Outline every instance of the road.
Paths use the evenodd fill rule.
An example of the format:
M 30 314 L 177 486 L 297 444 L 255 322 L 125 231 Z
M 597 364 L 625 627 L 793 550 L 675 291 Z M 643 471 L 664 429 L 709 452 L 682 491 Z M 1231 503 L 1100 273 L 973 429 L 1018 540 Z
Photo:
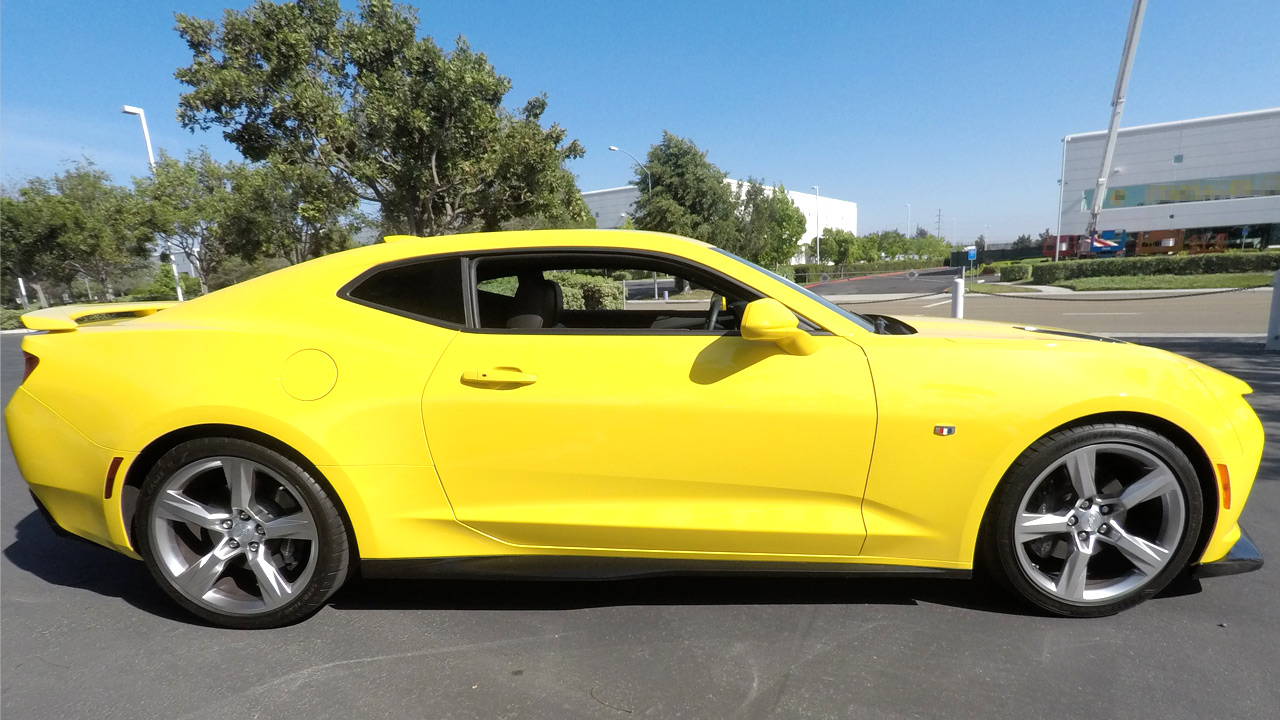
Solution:
M 1168 292 L 1139 292 L 987 295 L 967 292 L 965 299 L 965 318 L 1002 321 L 1048 327 L 1061 327 L 1085 332 L 1118 334 L 1175 333 L 1248 334 L 1264 336 L 1267 328 L 1272 290 L 1265 288 L 1238 292 L 1170 297 Z M 840 296 L 834 301 L 852 311 L 891 315 L 909 320 L 912 315 L 950 317 L 950 295 L 899 301 L 866 302 L 866 298 Z
M 956 275 L 957 269 L 943 267 L 910 271 L 865 275 L 810 285 L 808 289 L 825 296 L 839 296 L 853 294 L 919 294 L 944 291 L 949 288 Z
M 625 718 L 1054 718 L 1073 716 L 1143 718 L 1274 718 L 1280 715 L 1280 693 L 1273 676 L 1280 663 L 1280 577 L 1273 566 L 1249 575 L 1182 584 L 1164 596 L 1113 618 L 1076 622 L 1036 616 L 981 582 L 925 580 L 662 579 L 595 583 L 366 581 L 347 588 L 316 616 L 301 625 L 272 631 L 240 632 L 206 628 L 177 610 L 152 583 L 142 564 L 101 549 L 56 538 L 36 514 L 5 440 L 0 460 L 0 610 L 4 618 L 0 713 L 6 718 L 185 718 Z M 1267 424 L 1269 441 L 1263 472 L 1243 519 L 1265 555 L 1280 551 L 1280 363 L 1249 341 L 1163 340 L 1160 344 L 1237 374 L 1258 389 L 1251 399 Z M 6 400 L 22 376 L 17 335 L 0 338 L 0 382 Z

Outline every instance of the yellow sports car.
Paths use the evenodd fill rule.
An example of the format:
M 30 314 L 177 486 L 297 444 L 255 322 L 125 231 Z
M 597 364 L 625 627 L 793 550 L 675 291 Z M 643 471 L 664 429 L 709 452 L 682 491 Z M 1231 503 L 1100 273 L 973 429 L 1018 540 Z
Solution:
M 5 412 L 12 448 L 37 502 L 56 527 L 145 561 L 161 587 L 186 609 L 216 624 L 249 629 L 283 625 L 309 616 L 352 575 L 607 577 L 696 572 L 812 572 L 967 576 L 977 566 L 1044 611 L 1073 617 L 1111 614 L 1151 597 L 1182 571 L 1214 576 L 1255 569 L 1262 559 L 1236 524 L 1260 463 L 1264 434 L 1240 380 L 1168 352 L 1064 331 L 979 322 L 853 314 L 766 270 L 702 242 L 653 233 L 584 230 L 403 238 L 327 256 L 185 302 L 60 307 L 27 314 L 26 375 Z

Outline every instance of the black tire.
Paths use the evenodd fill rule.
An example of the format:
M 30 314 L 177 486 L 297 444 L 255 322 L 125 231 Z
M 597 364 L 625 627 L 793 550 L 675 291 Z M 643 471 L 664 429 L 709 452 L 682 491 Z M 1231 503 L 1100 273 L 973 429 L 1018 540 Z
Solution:
M 151 469 L 142 485 L 133 524 L 133 542 L 159 585 L 183 608 L 215 625 L 239 629 L 264 629 L 294 624 L 317 612 L 349 576 L 350 552 L 347 530 L 342 514 L 324 486 L 306 470 L 278 452 L 238 438 L 206 438 L 186 442 L 169 451 Z M 233 477 L 248 477 L 247 492 L 241 491 L 243 511 L 237 512 Z M 178 578 L 199 589 L 211 577 L 205 594 L 183 588 Z M 193 507 L 192 521 L 181 509 Z
M 1099 617 L 1117 613 L 1156 595 L 1186 567 L 1203 522 L 1205 500 L 1193 465 L 1178 445 L 1151 429 L 1127 424 L 1100 423 L 1060 429 L 1037 441 L 1013 463 L 995 494 L 984 519 L 978 555 L 979 569 L 995 578 L 1012 593 L 1049 614 L 1071 617 Z M 1092 497 L 1082 497 L 1078 488 L 1090 478 L 1096 491 Z M 1092 474 L 1083 470 L 1093 457 Z

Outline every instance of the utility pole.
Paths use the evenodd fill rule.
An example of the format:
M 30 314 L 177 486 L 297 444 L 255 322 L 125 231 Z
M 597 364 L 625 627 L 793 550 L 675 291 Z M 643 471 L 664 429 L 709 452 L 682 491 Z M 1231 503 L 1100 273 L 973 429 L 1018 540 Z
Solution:
M 936 236 L 940 238 L 942 237 L 941 230 L 942 216 L 941 209 L 939 209 L 937 215 L 937 225 Z

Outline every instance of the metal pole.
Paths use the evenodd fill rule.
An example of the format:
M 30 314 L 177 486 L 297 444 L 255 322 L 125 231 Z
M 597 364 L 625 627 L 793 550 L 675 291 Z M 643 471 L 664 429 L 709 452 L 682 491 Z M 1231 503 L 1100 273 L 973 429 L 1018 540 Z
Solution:
M 816 228 L 815 239 L 815 254 L 818 262 L 821 262 L 820 247 L 821 229 L 820 216 L 820 195 L 819 186 L 815 185 L 811 187 L 815 190 L 815 224 Z
M 155 162 L 144 110 L 138 107 L 126 105 L 122 107 L 122 113 L 136 115 L 140 118 L 148 155 L 149 167 L 155 180 Z M 184 301 L 184 297 L 179 274 L 176 268 L 175 255 L 175 248 L 170 241 L 169 246 L 171 260 L 170 264 L 175 284 L 176 296 L 179 302 Z
M 964 301 L 965 289 L 964 270 L 962 265 L 961 271 L 961 275 L 953 280 L 951 312 L 951 318 L 963 319 L 964 315 Z
M 1275 274 L 1273 281 L 1273 288 L 1271 308 L 1265 348 L 1269 351 L 1275 351 L 1280 352 L 1280 269 Z
M 27 295 L 25 283 L 23 278 L 19 276 L 18 281 L 20 293 L 20 299 L 24 310 L 29 310 L 29 301 Z
M 615 146 L 609 146 L 609 150 L 622 152 L 630 157 L 635 162 L 637 166 L 645 172 L 649 191 L 652 195 L 652 184 L 651 175 L 644 164 L 639 161 L 636 157 L 627 151 Z
M 1054 261 L 1058 262 L 1062 233 L 1062 223 L 1063 205 L 1065 185 L 1065 157 L 1066 145 L 1070 136 L 1062 138 L 1062 155 L 1059 184 L 1060 186 L 1060 194 L 1058 210 L 1057 235 L 1054 240 Z
M 907 229 L 905 235 L 907 238 L 913 237 L 914 234 L 911 225 L 911 206 L 908 202 L 905 205 L 907 209 Z

